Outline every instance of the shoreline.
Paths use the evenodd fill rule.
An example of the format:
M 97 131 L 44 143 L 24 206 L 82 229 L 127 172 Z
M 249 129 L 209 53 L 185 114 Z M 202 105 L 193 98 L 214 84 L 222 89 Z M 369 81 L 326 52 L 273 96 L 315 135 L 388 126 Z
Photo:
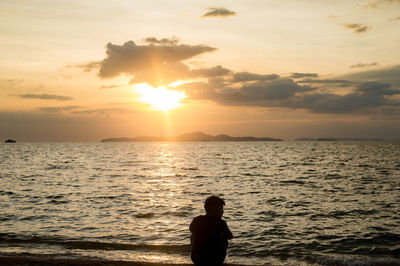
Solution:
M 193 264 L 183 264 L 148 262 L 125 261 L 121 260 L 115 261 L 101 259 L 69 258 L 58 258 L 45 256 L 41 257 L 28 255 L 18 256 L 17 255 L 9 256 L 0 255 L 0 265 L 17 265 L 22 266 L 41 265 L 47 266 L 60 265 L 64 266 L 68 265 L 89 266 L 97 265 L 118 266 L 116 265 L 125 266 L 184 266 L 195 265 Z M 240 264 L 222 264 L 228 266 L 245 266 Z

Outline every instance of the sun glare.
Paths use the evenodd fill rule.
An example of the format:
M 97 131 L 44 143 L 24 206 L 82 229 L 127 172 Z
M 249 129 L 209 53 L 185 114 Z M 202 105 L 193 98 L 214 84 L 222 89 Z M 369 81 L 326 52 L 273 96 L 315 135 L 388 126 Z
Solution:
M 186 97 L 185 93 L 173 90 L 169 90 L 162 86 L 155 88 L 147 84 L 141 84 L 136 86 L 135 90 L 140 96 L 139 101 L 149 104 L 155 109 L 163 111 L 168 111 L 175 108 L 179 107 L 181 105 L 180 101 Z

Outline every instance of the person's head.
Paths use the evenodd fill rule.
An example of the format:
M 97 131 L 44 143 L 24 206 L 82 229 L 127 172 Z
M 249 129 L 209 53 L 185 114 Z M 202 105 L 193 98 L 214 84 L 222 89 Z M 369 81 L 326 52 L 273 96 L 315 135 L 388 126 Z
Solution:
M 219 197 L 217 196 L 211 196 L 207 198 L 204 205 L 205 210 L 207 214 L 222 217 L 223 213 L 223 208 L 225 204 L 225 201 Z

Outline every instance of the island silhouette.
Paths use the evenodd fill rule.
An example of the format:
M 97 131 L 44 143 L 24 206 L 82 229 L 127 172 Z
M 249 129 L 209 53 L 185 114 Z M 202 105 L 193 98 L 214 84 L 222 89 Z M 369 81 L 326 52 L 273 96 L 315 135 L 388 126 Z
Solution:
M 152 136 L 141 136 L 133 138 L 122 137 L 120 138 L 109 138 L 101 140 L 103 142 L 139 142 L 160 141 L 183 142 L 196 142 L 227 141 L 282 141 L 282 139 L 277 139 L 266 137 L 255 137 L 251 136 L 241 137 L 234 137 L 224 134 L 214 136 L 206 134 L 202 132 L 193 132 L 172 137 Z

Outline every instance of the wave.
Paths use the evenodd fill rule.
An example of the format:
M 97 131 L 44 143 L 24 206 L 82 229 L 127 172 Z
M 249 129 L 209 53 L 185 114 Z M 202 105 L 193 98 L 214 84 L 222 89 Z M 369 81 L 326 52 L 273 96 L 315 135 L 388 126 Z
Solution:
M 148 252 L 160 252 L 169 254 L 173 254 L 188 255 L 190 252 L 190 244 L 182 245 L 160 245 L 140 244 L 118 243 L 107 242 L 93 241 L 87 241 L 75 239 L 66 239 L 61 237 L 49 236 L 23 236 L 19 235 L 11 234 L 0 233 L 0 241 L 3 245 L 7 244 L 42 244 L 54 246 L 61 246 L 66 249 L 98 250 L 124 250 Z
M 312 263 L 315 263 L 323 265 L 348 266 L 393 266 L 400 265 L 400 260 L 392 258 L 383 257 L 377 258 L 369 258 L 353 256 L 349 257 L 341 256 L 336 256 L 320 255 L 318 256 L 313 256 L 308 258 L 307 260 Z
M 133 215 L 135 217 L 141 219 L 146 219 L 153 218 L 159 216 L 163 217 L 166 216 L 184 217 L 186 217 L 190 215 L 190 213 L 185 211 L 165 211 L 167 212 L 157 214 L 157 213 L 150 212 L 148 213 L 141 213 Z
M 0 189 L 0 195 L 14 195 L 17 194 L 11 191 L 1 191 Z
M 377 214 L 379 212 L 376 210 L 370 210 L 354 209 L 356 210 L 344 211 L 333 211 L 325 214 L 321 213 L 317 214 L 314 214 L 310 216 L 310 219 L 331 218 L 342 219 L 340 218 L 351 216 L 355 216 L 353 215 L 360 216 L 365 216 Z
M 153 218 L 155 215 L 155 213 L 142 213 L 134 215 L 134 217 L 139 218 Z
M 61 170 L 72 169 L 72 167 L 67 165 L 55 164 L 51 164 L 50 162 L 46 168 L 45 166 L 45 170 Z
M 305 245 L 300 243 L 294 244 L 283 244 L 265 249 L 264 245 L 257 247 L 250 248 L 245 245 L 232 245 L 229 249 L 230 254 L 229 257 L 247 259 L 252 258 L 266 262 L 273 260 L 288 261 L 292 260 L 327 265 L 351 266 L 356 265 L 370 266 L 375 265 L 385 266 L 392 265 L 400 265 L 400 248 L 395 249 L 367 247 L 362 247 L 362 243 L 365 243 L 365 239 L 338 239 L 334 236 L 328 236 L 324 238 L 322 237 L 318 240 L 329 240 L 331 243 L 336 242 L 337 246 L 342 246 L 341 250 L 333 248 L 331 244 L 327 245 L 317 241 L 311 242 Z M 65 250 L 82 250 L 89 253 L 84 254 L 95 254 L 89 252 L 96 251 L 114 252 L 123 251 L 133 251 L 139 253 L 157 253 L 189 257 L 190 253 L 190 244 L 145 244 L 117 243 L 98 241 L 70 239 L 54 236 L 23 235 L 0 233 L 0 241 L 3 246 L 31 246 L 40 245 L 41 247 L 56 248 L 61 248 Z M 390 238 L 398 241 L 399 235 L 386 233 L 381 236 L 376 238 L 373 242 L 380 241 L 386 242 L 383 238 Z M 360 248 L 353 248 L 358 245 Z

